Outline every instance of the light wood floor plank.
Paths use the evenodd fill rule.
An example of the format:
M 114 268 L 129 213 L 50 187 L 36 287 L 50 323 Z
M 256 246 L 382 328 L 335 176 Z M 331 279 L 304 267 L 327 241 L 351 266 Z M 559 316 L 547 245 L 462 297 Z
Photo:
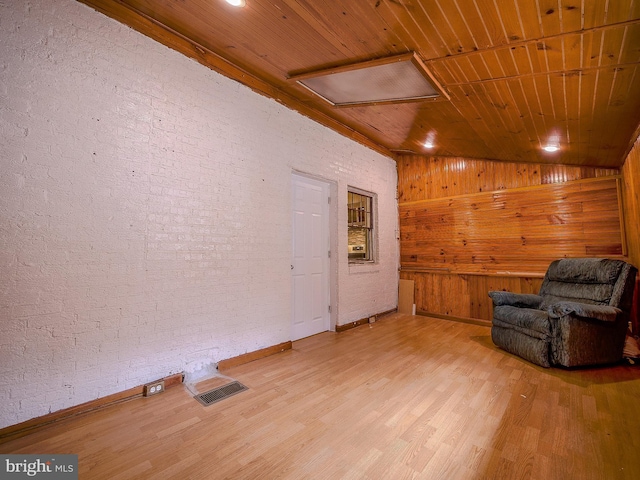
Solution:
M 228 369 L 223 374 L 248 386 L 249 390 L 204 408 L 182 385 L 157 396 L 136 399 L 54 424 L 0 445 L 1 453 L 77 453 L 81 479 L 175 478 L 180 479 L 537 479 L 640 479 L 640 368 L 622 365 L 574 370 L 540 368 L 495 347 L 485 326 L 397 314 L 393 314 L 366 325 L 337 334 L 328 332 L 295 342 L 291 350 Z M 195 385 L 199 393 L 227 381 L 214 378 Z

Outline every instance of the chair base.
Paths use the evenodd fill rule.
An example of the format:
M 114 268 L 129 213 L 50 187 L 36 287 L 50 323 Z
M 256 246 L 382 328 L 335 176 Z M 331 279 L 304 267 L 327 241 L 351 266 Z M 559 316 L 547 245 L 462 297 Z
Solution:
M 572 318 L 570 315 L 557 319 L 557 334 L 553 337 L 551 345 L 551 358 L 554 365 L 560 365 L 566 367 L 576 367 L 612 364 L 622 360 L 627 327 L 626 319 L 621 318 L 613 322 L 604 322 L 596 320 Z
M 492 341 L 496 345 L 512 354 L 519 356 L 531 362 L 546 368 L 550 368 L 550 343 L 549 339 L 542 339 L 533 337 L 513 329 L 501 327 L 494 324 L 491 330 Z

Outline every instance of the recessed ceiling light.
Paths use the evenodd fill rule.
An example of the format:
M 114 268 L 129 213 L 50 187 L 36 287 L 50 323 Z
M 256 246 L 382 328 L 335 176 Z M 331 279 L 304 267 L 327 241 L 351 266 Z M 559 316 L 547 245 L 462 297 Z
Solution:
M 425 149 L 430 149 L 434 148 L 435 144 L 434 142 L 435 138 L 435 134 L 433 131 L 428 134 L 426 139 L 423 145 Z
M 552 132 L 549 137 L 546 144 L 542 148 L 545 152 L 552 153 L 557 152 L 560 148 L 560 140 L 561 138 L 559 132 Z
M 246 4 L 246 0 L 226 0 L 227 3 L 233 6 L 238 7 L 244 7 Z

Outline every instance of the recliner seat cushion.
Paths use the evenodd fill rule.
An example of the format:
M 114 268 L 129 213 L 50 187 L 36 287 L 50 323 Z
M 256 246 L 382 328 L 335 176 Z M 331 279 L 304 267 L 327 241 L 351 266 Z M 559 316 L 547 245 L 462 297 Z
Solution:
M 522 332 L 541 339 L 546 338 L 550 335 L 550 329 L 551 329 L 549 317 L 546 311 L 534 309 L 521 308 L 507 305 L 494 307 L 494 323 L 498 324 L 504 328 L 515 327 Z

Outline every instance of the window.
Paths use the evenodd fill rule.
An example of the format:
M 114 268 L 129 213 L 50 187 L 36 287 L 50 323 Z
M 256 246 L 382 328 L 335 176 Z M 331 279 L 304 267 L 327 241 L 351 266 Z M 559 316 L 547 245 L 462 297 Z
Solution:
M 361 262 L 372 261 L 375 259 L 374 254 L 374 203 L 375 195 L 370 193 L 358 190 L 350 187 L 348 190 L 348 200 L 347 204 L 348 216 L 348 257 L 350 262 Z

